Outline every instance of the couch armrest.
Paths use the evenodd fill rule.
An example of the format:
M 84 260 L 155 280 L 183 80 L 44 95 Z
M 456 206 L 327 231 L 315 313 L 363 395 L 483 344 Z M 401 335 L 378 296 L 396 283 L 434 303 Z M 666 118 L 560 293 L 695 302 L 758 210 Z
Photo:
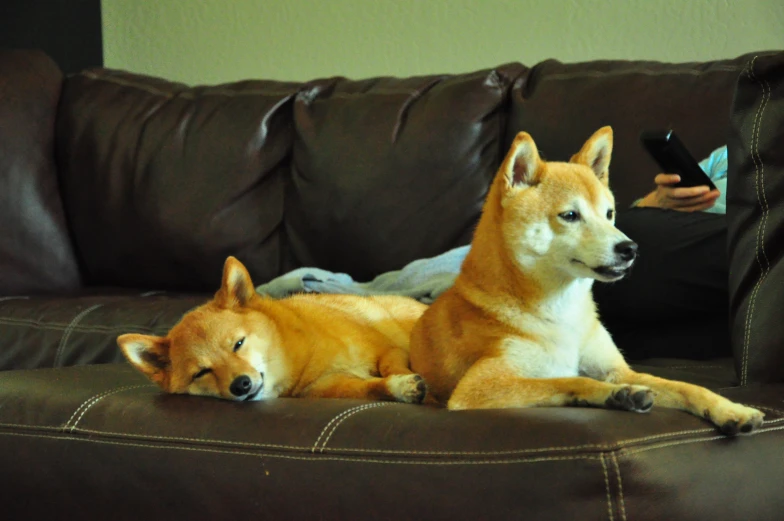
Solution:
M 731 340 L 741 385 L 763 382 L 784 382 L 784 324 L 782 320 L 784 272 L 784 139 L 784 52 L 761 54 L 750 59 L 739 77 L 734 100 L 728 144 L 729 168 L 727 195 L 728 240 L 730 264 L 729 290 L 730 302 Z
M 0 50 L 0 231 L 0 296 L 65 292 L 71 292 L 81 287 L 81 279 L 60 196 L 54 153 L 54 125 L 63 76 L 57 65 L 41 51 Z

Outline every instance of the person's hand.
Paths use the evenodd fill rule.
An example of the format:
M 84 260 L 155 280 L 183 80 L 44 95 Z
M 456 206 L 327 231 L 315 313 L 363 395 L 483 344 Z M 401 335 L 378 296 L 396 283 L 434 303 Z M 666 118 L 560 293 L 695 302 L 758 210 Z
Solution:
M 674 187 L 680 180 L 680 176 L 676 174 L 662 174 L 657 175 L 654 180 L 657 188 L 640 200 L 637 207 L 655 207 L 689 212 L 706 210 L 713 206 L 721 193 L 717 190 L 712 190 L 707 186 L 685 187 Z

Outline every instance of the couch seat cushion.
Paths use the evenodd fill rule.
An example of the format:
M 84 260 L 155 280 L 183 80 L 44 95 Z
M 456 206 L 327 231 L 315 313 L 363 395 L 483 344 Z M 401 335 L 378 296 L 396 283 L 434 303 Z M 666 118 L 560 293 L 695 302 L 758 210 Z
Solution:
M 587 408 L 550 408 L 454 412 L 422 406 L 349 400 L 282 399 L 242 404 L 207 398 L 163 394 L 127 365 L 108 365 L 0 372 L 0 478 L 9 501 L 4 506 L 4 519 L 59 518 L 104 519 L 109 511 L 114 519 L 502 519 L 535 517 L 539 519 L 778 519 L 782 505 L 768 499 L 779 496 L 784 467 L 778 463 L 784 447 L 783 386 L 721 391 L 731 398 L 763 408 L 767 414 L 765 425 L 754 435 L 727 439 L 699 418 L 678 411 L 655 408 L 649 415 Z

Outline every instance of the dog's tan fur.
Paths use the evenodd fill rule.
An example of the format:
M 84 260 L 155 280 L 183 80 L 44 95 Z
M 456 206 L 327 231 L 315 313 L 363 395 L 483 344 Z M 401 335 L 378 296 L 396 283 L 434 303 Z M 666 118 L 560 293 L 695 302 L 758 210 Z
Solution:
M 120 335 L 117 340 L 127 359 L 166 392 L 211 396 L 233 400 L 256 400 L 275 397 L 325 397 L 374 399 L 418 403 L 425 395 L 425 386 L 421 377 L 410 372 L 408 361 L 408 345 L 411 330 L 426 306 L 412 299 L 393 296 L 366 297 L 346 295 L 296 295 L 285 299 L 275 300 L 257 295 L 247 269 L 236 259 L 230 256 L 225 263 L 221 288 L 211 301 L 186 314 L 165 337 L 134 334 Z
M 435 301 L 414 328 L 411 341 L 411 367 L 428 381 L 429 398 L 454 409 L 581 405 L 617 408 L 641 412 L 649 411 L 655 397 L 657 405 L 681 409 L 711 421 L 727 433 L 748 432 L 762 425 L 762 412 L 730 401 L 702 387 L 643 374 L 631 370 L 598 318 L 591 291 L 594 280 L 607 282 L 620 279 L 631 266 L 636 246 L 614 226 L 614 200 L 609 187 L 608 170 L 612 148 L 612 130 L 606 126 L 595 133 L 568 163 L 541 161 L 532 137 L 523 131 L 517 135 L 489 191 L 471 248 L 454 286 Z

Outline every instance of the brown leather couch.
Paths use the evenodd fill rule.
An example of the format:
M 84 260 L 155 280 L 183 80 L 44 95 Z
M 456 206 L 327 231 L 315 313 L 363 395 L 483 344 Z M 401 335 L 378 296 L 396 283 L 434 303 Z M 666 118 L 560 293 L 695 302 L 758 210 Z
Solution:
M 197 88 L 120 71 L 96 69 L 65 77 L 49 58 L 37 52 L 0 51 L 0 516 L 4 519 L 189 519 L 437 519 L 784 520 L 784 237 L 784 52 L 771 52 L 706 63 L 608 61 L 568 64 L 550 60 L 528 67 L 517 62 L 466 74 L 356 80 L 334 77 L 303 83 L 252 81 Z M 249 404 L 163 394 L 123 362 L 114 338 L 125 332 L 164 333 L 186 311 L 205 300 L 217 288 L 225 256 L 238 255 L 259 284 L 301 265 L 349 273 L 361 280 L 469 242 L 489 182 L 516 130 L 529 130 L 548 159 L 567 159 L 594 130 L 608 123 L 616 130 L 611 180 L 620 206 L 648 191 L 657 168 L 636 142 L 641 129 L 673 126 L 698 158 L 727 142 L 730 153 L 728 212 L 730 272 L 729 333 L 734 357 L 701 360 L 655 358 L 635 361 L 640 370 L 706 385 L 766 413 L 765 425 L 753 435 L 727 439 L 701 419 L 682 412 L 655 408 L 649 415 L 584 408 L 450 412 L 433 408 L 385 402 L 281 399 Z

